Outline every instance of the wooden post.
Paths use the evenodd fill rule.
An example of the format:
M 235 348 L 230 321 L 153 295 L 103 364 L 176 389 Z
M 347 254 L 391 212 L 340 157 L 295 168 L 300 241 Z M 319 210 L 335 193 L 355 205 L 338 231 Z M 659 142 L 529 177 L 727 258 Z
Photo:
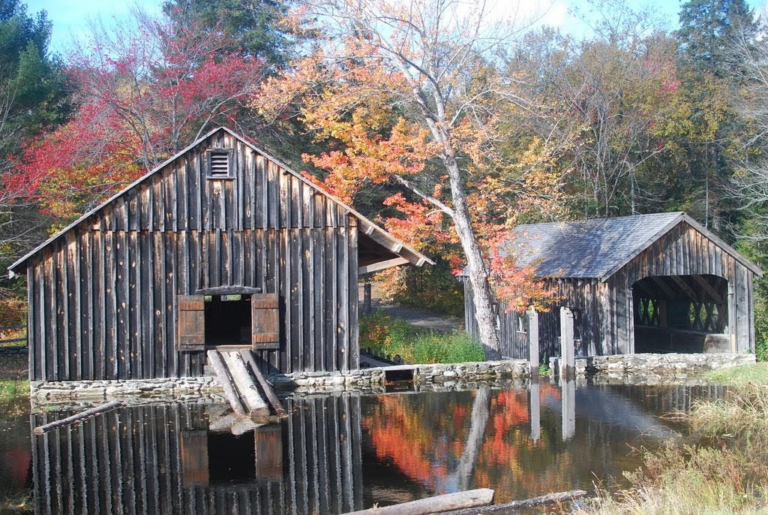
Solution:
M 540 438 L 540 391 L 538 377 L 532 379 L 530 390 L 529 406 L 530 414 L 531 438 L 535 444 Z
M 529 350 L 529 357 L 531 377 L 538 376 L 540 362 L 539 349 L 539 335 L 538 314 L 532 306 L 526 313 L 528 330 Z
M 562 375 L 560 379 L 561 383 L 562 429 L 562 439 L 565 443 L 575 435 L 575 380 L 572 378 L 567 378 Z
M 574 373 L 575 363 L 574 332 L 574 319 L 572 311 L 562 306 L 560 315 L 561 327 L 561 344 L 560 375 L 561 378 L 566 378 Z
M 369 279 L 366 279 L 363 287 L 364 291 L 364 295 L 363 312 L 366 314 L 372 314 L 372 287 Z

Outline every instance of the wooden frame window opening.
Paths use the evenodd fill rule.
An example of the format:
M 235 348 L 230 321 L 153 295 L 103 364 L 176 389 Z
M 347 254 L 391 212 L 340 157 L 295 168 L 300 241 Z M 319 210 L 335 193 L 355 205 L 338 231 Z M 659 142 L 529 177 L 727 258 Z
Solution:
M 178 350 L 183 351 L 204 351 L 207 347 L 226 346 L 249 346 L 254 350 L 274 350 L 280 348 L 279 312 L 279 298 L 277 294 L 250 294 L 229 293 L 218 295 L 179 295 L 178 300 L 177 318 L 178 330 Z

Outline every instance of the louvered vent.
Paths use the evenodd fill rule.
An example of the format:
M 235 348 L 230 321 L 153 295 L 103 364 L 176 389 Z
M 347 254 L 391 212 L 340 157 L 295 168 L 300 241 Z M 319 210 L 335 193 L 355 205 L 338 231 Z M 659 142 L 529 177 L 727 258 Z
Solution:
M 229 178 L 233 178 L 232 162 L 232 149 L 216 149 L 208 151 L 208 177 L 214 179 Z

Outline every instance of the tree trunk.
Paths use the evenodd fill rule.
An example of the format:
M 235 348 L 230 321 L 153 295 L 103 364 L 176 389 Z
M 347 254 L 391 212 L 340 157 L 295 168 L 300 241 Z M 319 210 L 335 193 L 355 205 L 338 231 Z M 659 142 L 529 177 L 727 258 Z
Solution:
M 466 444 L 455 473 L 458 479 L 459 491 L 469 490 L 470 481 L 475 468 L 480 449 L 482 445 L 489 416 L 490 396 L 489 386 L 485 385 L 476 390 L 471 417 L 471 425 Z
M 451 149 L 446 149 L 442 157 L 449 174 L 454 213 L 454 224 L 467 260 L 467 270 L 472 290 L 475 307 L 475 316 L 478 326 L 481 342 L 484 348 L 486 360 L 497 360 L 501 358 L 499 337 L 496 331 L 495 316 L 493 306 L 493 297 L 485 265 L 479 244 L 471 226 L 471 221 L 466 200 L 466 194 L 458 165 Z

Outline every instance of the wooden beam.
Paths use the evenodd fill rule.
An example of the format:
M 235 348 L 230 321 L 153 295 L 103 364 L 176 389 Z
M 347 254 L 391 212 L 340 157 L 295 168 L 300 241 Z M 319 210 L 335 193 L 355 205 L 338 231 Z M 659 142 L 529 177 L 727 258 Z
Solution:
M 364 275 L 372 273 L 394 267 L 404 265 L 410 263 L 407 259 L 400 257 L 367 265 L 358 268 L 358 275 Z
M 670 299 L 674 300 L 677 296 L 667 285 L 661 277 L 657 276 L 651 276 L 651 278 L 668 297 Z
M 696 302 L 701 301 L 696 293 L 681 277 L 677 276 L 671 276 L 671 278 L 680 288 L 691 300 Z
M 692 275 L 694 281 L 702 287 L 717 304 L 724 304 L 724 301 L 721 295 L 702 277 L 697 275 Z
M 484 506 L 491 504 L 494 494 L 494 490 L 488 489 L 478 489 L 441 495 L 391 506 L 379 507 L 349 513 L 346 515 L 423 515 Z

